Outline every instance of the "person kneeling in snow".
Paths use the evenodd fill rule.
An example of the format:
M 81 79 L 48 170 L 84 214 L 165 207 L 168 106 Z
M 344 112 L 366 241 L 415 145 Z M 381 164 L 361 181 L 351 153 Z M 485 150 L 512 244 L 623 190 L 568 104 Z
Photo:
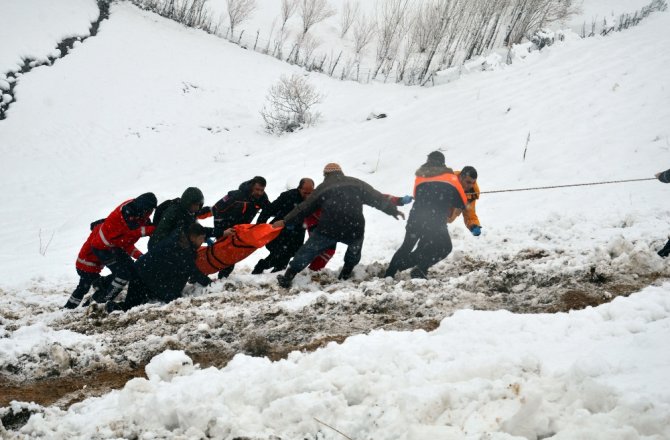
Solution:
M 106 265 L 111 271 L 111 282 L 99 287 L 93 295 L 93 299 L 98 302 L 104 302 L 117 296 L 130 279 L 134 277 L 133 258 L 139 258 L 143 254 L 135 247 L 135 243 L 142 237 L 151 235 L 155 229 L 150 220 L 150 216 L 157 204 L 157 199 L 153 193 L 145 193 L 118 206 L 106 219 L 91 223 L 91 232 L 87 240 L 82 247 L 76 261 L 76 267 L 80 280 L 77 287 L 68 300 L 64 307 L 70 309 L 76 308 L 90 288 L 101 280 L 100 273 Z
M 427 278 L 428 269 L 435 264 L 448 256 L 452 249 L 452 245 L 447 226 L 447 219 L 458 215 L 459 211 L 464 209 L 467 203 L 467 198 L 459 180 L 450 168 L 446 167 L 444 155 L 437 150 L 428 155 L 428 161 L 417 170 L 414 188 L 415 201 L 411 210 L 407 221 L 405 238 L 401 246 L 394 255 L 385 273 L 385 277 L 393 277 L 397 272 L 412 268 L 410 275 L 413 278 Z
M 198 223 L 192 223 L 187 230 L 175 230 L 171 236 L 157 244 L 146 254 L 139 258 L 135 264 L 137 277 L 130 282 L 124 303 L 107 302 L 107 311 L 124 310 L 152 301 L 169 302 L 180 297 L 181 293 L 190 278 L 199 284 L 206 286 L 210 284 L 211 280 L 196 268 L 195 262 L 197 251 L 204 242 L 208 230 Z
M 471 166 L 466 166 L 460 171 L 454 173 L 458 178 L 467 197 L 467 202 L 464 211 L 456 210 L 449 219 L 447 223 L 452 223 L 462 212 L 465 225 L 473 236 L 480 236 L 481 232 L 481 225 L 475 210 L 476 201 L 480 198 L 480 190 L 477 184 L 477 172 L 475 168 Z
M 386 197 L 367 183 L 353 177 L 345 176 L 340 166 L 334 162 L 324 167 L 324 180 L 314 191 L 312 195 L 290 212 L 283 220 L 273 223 L 276 227 L 288 226 L 299 227 L 307 216 L 321 208 L 321 217 L 319 223 L 307 241 L 298 251 L 283 275 L 278 275 L 278 284 L 284 288 L 289 288 L 295 275 L 308 266 L 315 257 L 338 242 L 346 243 L 348 247 L 344 257 L 344 265 L 339 275 L 339 279 L 347 279 L 351 277 L 353 269 L 360 260 L 364 237 L 365 221 L 363 214 L 363 204 L 368 205 L 380 210 L 391 216 L 404 218 L 404 214 Z
M 670 183 L 670 169 L 669 169 L 661 173 L 658 173 L 654 176 L 660 181 L 664 183 Z M 670 253 L 670 238 L 665 245 L 657 254 L 663 258 L 669 257 Z

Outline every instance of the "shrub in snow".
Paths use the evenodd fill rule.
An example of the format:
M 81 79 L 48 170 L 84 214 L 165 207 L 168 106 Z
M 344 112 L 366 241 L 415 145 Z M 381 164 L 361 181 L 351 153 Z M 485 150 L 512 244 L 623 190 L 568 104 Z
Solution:
M 279 82 L 271 87 L 266 98 L 267 103 L 260 112 L 265 124 L 265 128 L 269 133 L 280 134 L 287 132 L 292 132 L 305 126 L 311 125 L 317 121 L 320 115 L 311 111 L 312 107 L 321 101 L 322 97 L 310 83 L 302 76 L 294 74 L 290 77 L 282 76 Z
M 555 41 L 555 37 L 553 32 L 546 30 L 537 30 L 530 39 L 530 40 L 538 50 L 540 50 L 547 46 L 551 46 Z

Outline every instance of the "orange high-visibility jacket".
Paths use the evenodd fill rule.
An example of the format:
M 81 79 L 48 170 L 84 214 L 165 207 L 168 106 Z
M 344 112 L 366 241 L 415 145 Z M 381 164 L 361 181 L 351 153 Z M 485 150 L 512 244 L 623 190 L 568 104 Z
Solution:
M 466 208 L 462 211 L 464 222 L 467 228 L 470 229 L 474 226 L 482 226 L 479 220 L 475 210 L 476 202 L 480 196 L 480 190 L 476 181 L 473 188 L 470 192 L 465 193 L 467 199 Z M 448 222 L 450 223 L 454 221 L 460 214 L 460 212 L 457 212 L 449 218 Z M 460 171 L 455 171 L 455 176 L 460 176 Z
M 218 240 L 211 246 L 201 247 L 198 251 L 196 259 L 196 265 L 201 272 L 206 275 L 215 273 L 225 268 L 233 265 L 252 254 L 256 250 L 264 246 L 278 236 L 283 228 L 273 228 L 271 224 L 241 224 L 233 227 L 235 234 Z

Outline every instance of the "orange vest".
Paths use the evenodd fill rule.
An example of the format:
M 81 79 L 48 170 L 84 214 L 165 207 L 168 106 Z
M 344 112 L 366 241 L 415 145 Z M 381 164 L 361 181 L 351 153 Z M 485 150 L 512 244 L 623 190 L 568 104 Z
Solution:
M 416 193 L 417 187 L 421 184 L 429 182 L 443 182 L 448 184 L 452 186 L 457 189 L 462 200 L 464 205 L 467 205 L 468 201 L 467 197 L 458 178 L 455 174 L 451 173 L 445 173 L 440 175 L 429 177 L 416 177 L 414 187 L 414 197 L 416 197 Z

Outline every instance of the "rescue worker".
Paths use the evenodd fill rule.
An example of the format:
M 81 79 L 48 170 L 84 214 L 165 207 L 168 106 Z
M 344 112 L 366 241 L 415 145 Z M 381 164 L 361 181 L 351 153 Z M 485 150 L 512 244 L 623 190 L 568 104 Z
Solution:
M 655 176 L 658 180 L 664 183 L 670 183 L 670 169 L 663 172 L 659 173 L 658 172 Z M 665 245 L 657 254 L 663 258 L 669 257 L 670 253 L 670 238 Z
M 109 301 L 106 306 L 106 310 L 111 313 L 116 310 L 127 310 L 135 306 L 152 301 L 161 301 L 166 303 L 179 298 L 189 278 L 205 287 L 212 281 L 197 269 L 195 262 L 197 251 L 204 242 L 207 232 L 206 228 L 197 223 L 192 223 L 186 230 L 178 228 L 166 239 L 157 244 L 144 255 L 139 258 L 135 264 L 137 276 L 130 282 L 125 300 L 121 303 Z
M 211 213 L 214 218 L 214 227 L 213 234 L 217 239 L 223 237 L 225 232 L 234 226 L 240 224 L 250 224 L 258 212 L 268 208 L 270 204 L 268 197 L 265 192 L 266 184 L 266 179 L 260 176 L 256 176 L 250 180 L 242 183 L 237 190 L 230 191 L 211 208 Z M 234 265 L 223 270 L 218 273 L 219 279 L 226 277 L 233 271 Z
M 415 201 L 409 215 L 406 227 L 406 233 L 403 243 L 393 257 L 385 273 L 385 277 L 393 277 L 397 272 L 412 268 L 410 275 L 413 278 L 427 278 L 428 269 L 435 264 L 448 256 L 452 249 L 452 245 L 447 226 L 447 220 L 453 216 L 457 216 L 465 207 L 467 203 L 467 198 L 458 178 L 450 168 L 446 167 L 444 155 L 438 151 L 429 153 L 427 162 L 418 169 L 415 174 L 414 195 Z
M 189 187 L 183 193 L 180 198 L 174 200 L 172 204 L 163 212 L 156 224 L 156 229 L 150 238 L 148 244 L 149 251 L 160 242 L 172 234 L 175 230 L 180 229 L 185 230 L 197 221 L 197 216 L 203 208 L 204 202 L 204 196 L 201 190 L 196 187 Z M 205 228 L 206 232 L 210 237 L 213 233 L 212 228 Z
M 303 244 L 305 235 L 305 229 L 301 226 L 292 228 L 284 228 L 278 237 L 265 246 L 271 252 L 266 258 L 259 260 L 251 274 L 261 274 L 264 270 L 272 269 L 272 272 L 277 272 L 285 269 L 289 261 Z M 302 178 L 299 183 L 298 187 L 284 192 L 274 201 L 270 205 L 267 209 L 263 209 L 258 219 L 258 223 L 266 223 L 271 217 L 275 221 L 282 220 L 286 215 L 303 201 L 313 192 L 315 185 L 314 181 L 310 178 Z
M 319 271 L 325 267 L 334 255 L 336 251 L 336 244 L 325 250 L 315 257 L 308 267 L 311 271 Z M 315 229 L 319 222 L 321 214 L 321 210 L 319 209 L 310 215 L 304 220 L 303 225 L 307 230 L 309 234 Z M 395 206 L 403 206 L 413 202 L 413 197 L 408 195 L 400 197 L 384 194 Z
M 475 209 L 476 202 L 480 196 L 480 190 L 477 183 L 477 172 L 475 168 L 471 166 L 466 166 L 460 171 L 455 171 L 455 175 L 457 176 L 466 195 L 467 201 L 465 208 L 462 212 L 464 223 L 473 236 L 480 236 L 481 232 L 481 225 Z M 448 221 L 448 223 L 452 223 L 460 214 L 456 209 Z
M 153 193 L 145 193 L 136 198 L 124 202 L 109 214 L 107 218 L 94 224 L 88 239 L 81 249 L 76 263 L 77 271 L 80 276 L 80 282 L 68 301 L 65 308 L 76 308 L 95 281 L 99 280 L 101 270 L 106 266 L 111 270 L 111 282 L 107 283 L 94 293 L 92 299 L 98 302 L 105 302 L 117 296 L 134 275 L 133 258 L 137 258 L 143 254 L 133 245 L 142 237 L 151 235 L 155 228 L 151 223 L 150 217 L 157 204 L 157 199 Z
M 284 288 L 289 288 L 295 276 L 312 262 L 315 257 L 338 242 L 346 243 L 348 247 L 344 257 L 344 265 L 339 275 L 338 279 L 347 279 L 351 277 L 353 269 L 360 260 L 364 237 L 365 221 L 363 214 L 363 205 L 368 205 L 380 210 L 396 218 L 405 216 L 388 198 L 368 184 L 353 177 L 345 176 L 339 164 L 329 162 L 324 169 L 324 181 L 314 190 L 313 194 L 294 209 L 283 219 L 272 224 L 277 227 L 299 227 L 305 218 L 316 210 L 321 209 L 320 221 L 305 244 L 301 246 L 285 272 L 277 277 L 279 285 Z

